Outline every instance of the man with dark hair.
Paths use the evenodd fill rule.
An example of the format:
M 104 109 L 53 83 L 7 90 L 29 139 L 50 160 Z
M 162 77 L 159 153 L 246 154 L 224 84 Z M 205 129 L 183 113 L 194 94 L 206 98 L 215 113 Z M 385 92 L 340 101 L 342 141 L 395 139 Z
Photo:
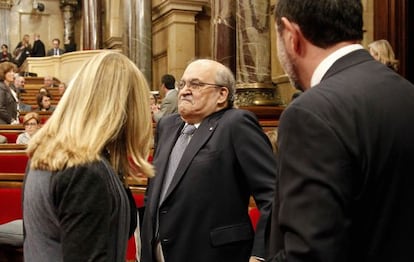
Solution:
M 166 115 L 176 113 L 177 111 L 177 97 L 178 93 L 176 89 L 175 88 L 175 77 L 169 74 L 166 74 L 162 76 L 161 83 L 162 81 L 161 89 L 161 93 L 165 94 L 162 100 L 161 106 L 158 110 L 158 107 L 154 107 L 152 110 L 153 114 L 153 118 L 155 122 L 158 122 L 160 118 Z
M 360 0 L 279 0 L 275 10 L 276 29 L 279 59 L 294 86 L 305 91 L 290 104 L 282 114 L 278 131 L 279 165 L 272 217 L 270 243 L 270 261 L 330 261 L 334 262 L 357 261 L 371 262 L 376 261 L 414 261 L 412 246 L 414 239 L 414 178 L 412 164 L 414 160 L 414 86 L 396 73 L 377 61 L 359 44 L 363 36 L 363 7 Z
M 48 50 L 47 55 L 48 56 L 59 56 L 65 53 L 65 50 L 61 49 L 60 46 L 60 39 L 56 38 L 52 40 L 52 48 Z

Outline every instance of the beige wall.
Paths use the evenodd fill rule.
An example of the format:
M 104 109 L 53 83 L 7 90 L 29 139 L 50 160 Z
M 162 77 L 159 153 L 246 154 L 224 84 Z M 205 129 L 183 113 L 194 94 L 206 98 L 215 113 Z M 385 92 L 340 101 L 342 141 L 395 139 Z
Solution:
M 10 25 L 17 25 L 15 26 L 11 26 L 9 30 L 10 34 L 10 51 L 13 51 L 18 43 L 22 38 L 24 34 L 29 34 L 31 37 L 31 42 L 33 42 L 33 33 L 39 33 L 41 38 L 45 45 L 46 51 L 51 48 L 51 42 L 53 38 L 58 38 L 63 41 L 63 17 L 59 6 L 60 2 L 59 0 L 44 0 L 38 1 L 45 5 L 45 10 L 42 12 L 37 11 L 32 8 L 32 0 L 21 0 L 20 4 L 12 7 L 10 11 Z M 61 45 L 63 48 L 63 43 Z
M 210 0 L 152 0 L 153 9 L 152 14 L 153 23 L 152 28 L 153 42 L 152 46 L 153 70 L 153 90 L 158 90 L 161 76 L 167 72 L 179 79 L 188 62 L 197 57 L 211 57 L 210 15 Z M 10 14 L 11 24 L 17 25 L 10 28 L 11 52 L 24 35 L 39 32 L 47 50 L 51 47 L 51 40 L 56 37 L 63 39 L 63 22 L 62 13 L 59 6 L 60 0 L 40 0 L 46 7 L 45 11 L 41 13 L 32 10 L 32 0 L 22 0 L 20 5 L 12 7 Z M 123 19 L 122 2 L 127 0 L 103 0 L 103 42 L 105 48 L 118 48 L 122 45 L 123 27 Z M 288 103 L 293 90 L 282 76 L 284 72 L 277 59 L 275 39 L 275 33 L 272 29 L 270 35 L 271 41 L 271 67 L 272 79 L 277 82 L 282 78 L 284 83 L 280 88 L 280 93 L 283 97 L 284 102 Z M 373 40 L 373 0 L 363 0 L 364 10 L 365 34 L 362 43 L 365 47 Z M 81 44 L 82 19 L 78 10 L 76 17 L 75 31 L 78 50 Z M 270 0 L 273 7 L 278 0 Z

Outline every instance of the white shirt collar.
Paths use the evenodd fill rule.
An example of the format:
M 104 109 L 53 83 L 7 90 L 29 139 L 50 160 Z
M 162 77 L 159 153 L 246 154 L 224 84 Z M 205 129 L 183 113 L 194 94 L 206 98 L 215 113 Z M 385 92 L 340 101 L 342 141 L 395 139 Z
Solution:
M 335 51 L 328 56 L 318 65 L 313 74 L 311 80 L 311 87 L 312 87 L 320 83 L 323 77 L 329 69 L 337 60 L 346 55 L 354 51 L 359 49 L 363 49 L 363 46 L 359 44 L 353 44 L 341 48 Z

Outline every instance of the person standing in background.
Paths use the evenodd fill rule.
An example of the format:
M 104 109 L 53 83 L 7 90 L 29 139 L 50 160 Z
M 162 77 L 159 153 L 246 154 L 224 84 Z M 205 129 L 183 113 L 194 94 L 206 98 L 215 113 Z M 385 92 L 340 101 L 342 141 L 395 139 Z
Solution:
M 59 56 L 65 53 L 65 51 L 64 50 L 60 48 L 60 40 L 57 38 L 56 38 L 52 40 L 52 48 L 48 50 L 47 55 L 48 56 Z
M 126 177 L 144 175 L 149 177 L 153 176 L 153 167 L 146 161 L 152 141 L 152 125 L 148 100 L 149 88 L 144 76 L 132 61 L 122 54 L 116 52 L 106 51 L 95 56 L 83 65 L 75 76 L 53 115 L 49 119 L 29 142 L 27 150 L 30 160 L 24 180 L 23 205 L 24 243 L 24 258 L 26 262 L 85 261 L 100 261 L 125 262 L 128 239 L 136 229 L 137 215 L 134 200 L 126 182 Z
M 31 51 L 32 47 L 30 43 L 30 36 L 27 34 L 25 34 L 22 39 L 17 45 L 14 51 L 13 50 L 14 59 L 14 63 L 19 67 L 23 64 L 27 57 L 28 57 L 31 55 Z
M 413 174 L 414 146 L 414 85 L 377 61 L 359 44 L 363 37 L 363 6 L 360 0 L 278 0 L 275 11 L 278 58 L 294 86 L 305 91 L 282 112 L 278 129 L 279 165 L 272 217 L 268 261 L 322 262 L 399 262 L 414 261 L 412 246 L 414 239 L 414 178 Z
M 390 68 L 395 71 L 398 71 L 398 66 L 399 62 L 396 58 L 395 60 L 395 55 L 391 45 L 387 40 L 383 39 L 372 42 L 368 45 L 369 51 L 372 56 L 378 61 L 384 64 Z
M 166 115 L 172 114 L 177 112 L 177 103 L 178 97 L 177 99 L 178 94 L 177 90 L 175 88 L 175 77 L 169 74 L 167 74 L 162 76 L 161 83 L 162 83 L 161 87 L 161 91 L 164 95 L 164 99 L 163 97 L 160 108 L 156 107 L 152 107 L 153 118 L 155 122 L 158 122 L 160 118 Z
M 16 69 L 16 65 L 10 62 L 4 62 L 0 64 L 0 124 L 19 124 L 18 113 L 18 95 L 16 91 L 12 88 L 12 84 L 14 80 L 14 76 Z
M 40 40 L 40 35 L 36 33 L 34 35 L 34 40 L 33 45 L 32 52 L 31 56 L 34 57 L 44 57 L 46 53 L 45 51 L 45 47 L 44 43 Z

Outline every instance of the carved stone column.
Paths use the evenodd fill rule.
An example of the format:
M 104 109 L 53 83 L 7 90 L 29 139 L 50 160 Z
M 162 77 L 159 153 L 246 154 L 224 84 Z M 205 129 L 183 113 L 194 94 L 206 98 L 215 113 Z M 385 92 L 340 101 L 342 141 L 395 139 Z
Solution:
M 64 23 L 64 42 L 63 40 L 64 46 L 66 51 L 75 51 L 76 49 L 75 38 L 75 31 L 74 33 L 75 23 L 74 12 L 75 12 L 78 5 L 78 0 L 61 0 L 61 4 L 60 6 L 63 13 Z
M 230 68 L 235 75 L 236 73 L 236 19 L 235 15 L 236 7 L 236 0 L 229 0 L 225 1 L 221 0 L 211 0 L 211 18 L 212 24 L 211 28 L 212 36 L 212 55 L 213 59 L 220 62 Z
M 101 16 L 102 18 L 101 7 L 101 0 L 83 0 L 83 42 L 83 50 L 91 50 L 100 49 L 102 46 L 102 21 Z
M 142 0 L 138 1 L 134 0 L 126 0 L 124 5 L 125 23 L 124 37 L 125 48 L 125 52 L 130 59 L 135 63 L 145 76 L 151 87 L 152 81 L 152 14 L 151 16 L 152 8 L 152 0 Z
M 0 23 L 2 26 L 2 30 L 0 30 L 0 43 L 3 44 L 3 43 L 8 45 L 9 47 L 9 51 L 10 53 L 13 49 L 10 45 L 9 33 L 10 33 L 9 29 L 10 25 L 10 9 L 12 8 L 13 2 L 12 0 L 0 0 Z
M 269 0 L 238 0 L 236 20 L 237 32 L 237 66 L 236 81 L 237 85 L 236 98 L 236 104 L 240 106 L 265 105 L 278 105 L 276 90 L 272 83 L 271 75 L 270 44 L 270 17 L 271 13 Z

